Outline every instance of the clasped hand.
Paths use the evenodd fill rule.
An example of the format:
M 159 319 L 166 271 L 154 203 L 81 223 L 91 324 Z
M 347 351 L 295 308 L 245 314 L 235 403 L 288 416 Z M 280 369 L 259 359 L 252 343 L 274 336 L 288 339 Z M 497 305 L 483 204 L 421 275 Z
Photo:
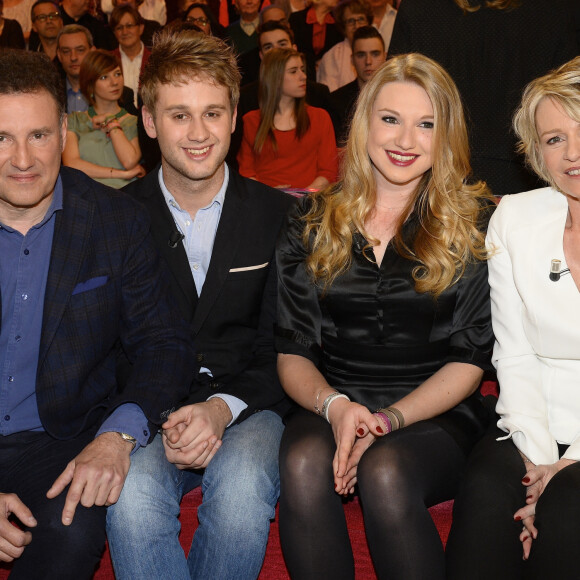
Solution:
M 334 483 L 336 492 L 342 495 L 353 493 L 357 478 L 357 470 L 358 464 L 363 454 L 377 438 L 385 435 L 385 426 L 379 418 L 374 415 L 365 407 L 359 404 L 342 399 L 336 399 L 332 404 L 328 413 L 336 444 L 336 450 L 333 460 Z
M 168 419 L 162 426 L 162 438 L 167 459 L 181 469 L 201 469 L 206 467 L 217 452 L 221 446 L 223 434 L 232 417 L 231 411 L 225 402 L 219 396 L 204 402 L 182 407 L 170 415 Z
M 519 509 L 513 516 L 516 521 L 521 521 L 524 527 L 520 534 L 519 538 L 522 543 L 524 560 L 528 559 L 530 554 L 532 543 L 537 537 L 538 531 L 534 524 L 535 518 L 536 504 L 552 478 L 563 468 L 575 462 L 573 460 L 561 459 L 555 463 L 548 465 L 535 465 L 530 462 L 531 466 L 522 480 L 522 484 L 527 487 L 526 504 L 523 508 Z

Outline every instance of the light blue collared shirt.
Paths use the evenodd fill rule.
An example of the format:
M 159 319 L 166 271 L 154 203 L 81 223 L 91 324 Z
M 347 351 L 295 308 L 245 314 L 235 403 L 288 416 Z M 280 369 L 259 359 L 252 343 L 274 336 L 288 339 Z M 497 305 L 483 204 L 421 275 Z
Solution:
M 66 82 L 67 110 L 67 113 L 78 112 L 83 112 L 88 110 L 89 104 L 80 90 L 78 91 L 74 91 L 67 77 Z
M 160 187 L 170 212 L 179 231 L 184 236 L 183 242 L 198 296 L 200 296 L 210 264 L 213 248 L 229 180 L 229 169 L 225 163 L 224 181 L 219 191 L 206 207 L 199 209 L 193 219 L 187 211 L 182 209 L 167 188 L 164 182 L 162 168 L 160 168 L 158 176 Z M 218 397 L 225 401 L 232 414 L 232 420 L 228 426 L 232 424 L 248 405 L 238 398 L 227 394 L 217 393 L 208 398 Z M 202 366 L 200 372 L 212 375 L 211 370 Z

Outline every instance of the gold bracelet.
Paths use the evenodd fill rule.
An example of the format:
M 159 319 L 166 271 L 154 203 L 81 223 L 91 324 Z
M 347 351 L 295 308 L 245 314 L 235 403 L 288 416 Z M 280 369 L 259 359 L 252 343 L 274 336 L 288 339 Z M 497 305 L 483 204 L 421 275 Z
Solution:
M 404 417 L 400 411 L 396 408 L 394 407 L 391 407 L 387 408 L 387 411 L 390 411 L 397 419 L 399 426 L 398 428 L 401 429 L 404 427 L 405 423 Z

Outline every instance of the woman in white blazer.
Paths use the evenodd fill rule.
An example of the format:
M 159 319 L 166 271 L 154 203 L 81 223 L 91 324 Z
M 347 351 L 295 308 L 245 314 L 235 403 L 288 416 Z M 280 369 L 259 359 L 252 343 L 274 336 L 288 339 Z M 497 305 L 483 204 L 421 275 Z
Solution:
M 497 428 L 474 449 L 462 490 L 455 502 L 453 527 L 447 550 L 449 579 L 578 578 L 578 539 L 580 520 L 580 315 L 580 56 L 558 69 L 532 82 L 526 89 L 513 124 L 529 164 L 551 187 L 504 197 L 489 224 L 487 246 L 494 251 L 489 263 L 493 327 L 496 338 L 493 357 L 500 385 Z

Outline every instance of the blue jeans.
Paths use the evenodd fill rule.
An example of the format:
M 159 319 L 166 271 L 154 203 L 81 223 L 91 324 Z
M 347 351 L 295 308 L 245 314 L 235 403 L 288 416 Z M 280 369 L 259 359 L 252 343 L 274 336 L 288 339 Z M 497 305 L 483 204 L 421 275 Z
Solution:
M 275 507 L 279 493 L 278 452 L 283 426 L 280 416 L 270 411 L 262 411 L 225 430 L 222 446 L 204 471 L 180 470 L 166 460 L 160 434 L 150 445 L 134 453 L 130 470 L 119 501 L 107 509 L 107 531 L 112 559 L 117 580 L 133 579 L 138 580 L 240 580 L 257 578 L 262 565 L 268 538 L 270 521 L 275 515 Z M 198 510 L 199 523 L 187 559 L 179 542 L 180 524 L 178 518 L 181 498 L 198 485 L 202 485 L 203 501 Z

